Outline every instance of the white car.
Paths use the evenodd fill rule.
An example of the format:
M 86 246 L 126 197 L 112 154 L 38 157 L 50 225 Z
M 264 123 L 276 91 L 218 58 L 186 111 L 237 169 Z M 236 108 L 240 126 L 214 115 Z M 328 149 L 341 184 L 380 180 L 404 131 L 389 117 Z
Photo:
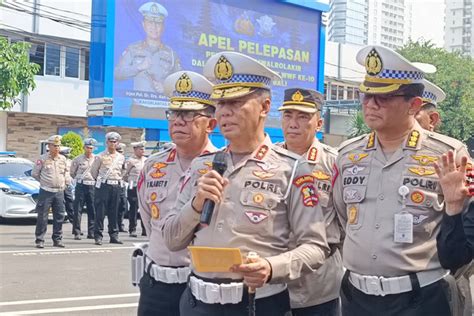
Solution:
M 34 165 L 31 161 L 23 158 L 17 158 L 13 152 L 0 152 L 0 218 L 36 218 L 37 214 L 35 210 L 40 186 L 38 181 L 31 177 L 31 172 Z

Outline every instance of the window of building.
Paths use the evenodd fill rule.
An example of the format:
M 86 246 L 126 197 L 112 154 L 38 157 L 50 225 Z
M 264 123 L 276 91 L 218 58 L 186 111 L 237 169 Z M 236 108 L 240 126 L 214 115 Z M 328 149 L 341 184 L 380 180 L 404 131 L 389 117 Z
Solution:
M 65 47 L 65 75 L 66 77 L 77 78 L 79 77 L 79 48 Z
M 331 90 L 330 100 L 337 100 L 337 94 L 338 86 L 336 85 L 331 85 L 330 92 Z
M 350 87 L 348 87 L 347 90 L 347 100 L 353 100 L 354 98 L 354 88 Z
M 339 100 L 343 100 L 344 98 L 344 90 L 345 90 L 344 86 L 338 86 L 338 94 L 337 99 Z
M 60 47 L 59 45 L 47 43 L 46 46 L 46 57 L 45 74 L 47 75 L 60 76 L 60 60 L 61 52 Z
M 43 76 L 44 74 L 45 44 L 43 43 L 38 43 L 32 42 L 30 47 L 29 58 L 30 62 L 34 63 L 40 66 L 40 67 L 39 71 L 35 74 L 38 75 Z
M 89 50 L 83 49 L 81 49 L 81 57 L 80 72 L 81 70 L 80 79 L 83 80 L 89 80 Z

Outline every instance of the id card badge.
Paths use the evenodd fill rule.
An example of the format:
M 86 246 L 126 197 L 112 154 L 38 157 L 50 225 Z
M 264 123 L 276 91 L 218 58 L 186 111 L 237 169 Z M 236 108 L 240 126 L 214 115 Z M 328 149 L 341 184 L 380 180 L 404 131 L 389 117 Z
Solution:
M 98 189 L 100 189 L 102 183 L 102 179 L 101 177 L 97 177 L 96 184 L 95 182 L 95 187 Z
M 401 212 L 394 215 L 394 243 L 413 243 L 413 215 L 407 212 Z

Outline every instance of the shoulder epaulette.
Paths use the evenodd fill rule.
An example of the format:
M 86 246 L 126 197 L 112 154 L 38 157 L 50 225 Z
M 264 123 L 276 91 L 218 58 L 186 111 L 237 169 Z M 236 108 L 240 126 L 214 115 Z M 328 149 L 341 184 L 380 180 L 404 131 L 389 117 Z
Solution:
M 225 151 L 223 150 L 218 150 L 214 152 L 208 152 L 200 154 L 198 157 L 203 157 L 213 155 L 218 152 Z
M 295 160 L 299 160 L 301 157 L 301 156 L 295 153 L 291 152 L 286 149 L 282 147 L 277 146 L 279 145 L 275 145 L 271 147 L 273 148 L 272 149 L 279 154 L 289 157 Z
M 352 144 L 365 138 L 369 134 L 365 134 L 347 140 L 343 142 L 337 147 L 337 151 L 339 152 L 346 147 Z
M 441 142 L 446 145 L 450 148 L 454 150 L 456 150 L 466 146 L 465 144 L 458 140 L 454 138 L 441 134 L 434 132 L 430 132 L 429 134 L 428 132 L 428 137 L 436 140 Z
M 175 147 L 171 142 L 168 146 L 168 144 L 162 147 L 160 151 L 157 152 L 150 155 L 149 157 L 157 157 L 169 152 Z
M 324 150 L 331 154 L 336 155 L 338 155 L 338 153 L 337 149 L 326 144 L 321 143 L 322 146 Z

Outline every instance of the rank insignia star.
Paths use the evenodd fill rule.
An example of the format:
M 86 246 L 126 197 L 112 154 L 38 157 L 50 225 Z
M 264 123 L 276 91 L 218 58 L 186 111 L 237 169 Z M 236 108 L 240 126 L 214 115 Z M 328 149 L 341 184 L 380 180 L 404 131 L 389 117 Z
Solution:
M 435 162 L 439 159 L 437 157 L 422 155 L 411 155 L 412 158 L 417 161 L 422 165 L 427 165 Z
M 166 173 L 161 171 L 161 169 L 166 167 L 167 165 L 166 163 L 160 162 L 156 162 L 158 163 L 154 163 L 152 167 L 156 169 L 149 175 L 153 178 L 156 179 L 163 177 Z
M 412 148 L 416 148 L 418 144 L 419 140 L 420 133 L 416 130 L 413 130 L 407 140 L 407 144 L 406 147 Z
M 269 149 L 267 145 L 262 145 L 259 149 L 255 155 L 255 158 L 259 160 L 262 160 L 265 156 L 267 154 L 268 150 Z
M 309 150 L 307 158 L 308 161 L 316 161 L 318 150 L 317 152 L 317 148 L 313 147 Z
M 430 168 L 423 167 L 419 166 L 421 167 L 412 167 L 408 168 L 409 171 L 414 174 L 421 176 L 427 176 L 435 174 L 435 170 Z
M 369 149 L 373 148 L 375 144 L 375 134 L 373 131 L 371 134 L 370 132 L 369 138 L 367 143 L 366 148 Z
M 348 156 L 349 160 L 351 160 L 353 162 L 358 162 L 366 158 L 369 155 L 366 153 L 350 153 Z

